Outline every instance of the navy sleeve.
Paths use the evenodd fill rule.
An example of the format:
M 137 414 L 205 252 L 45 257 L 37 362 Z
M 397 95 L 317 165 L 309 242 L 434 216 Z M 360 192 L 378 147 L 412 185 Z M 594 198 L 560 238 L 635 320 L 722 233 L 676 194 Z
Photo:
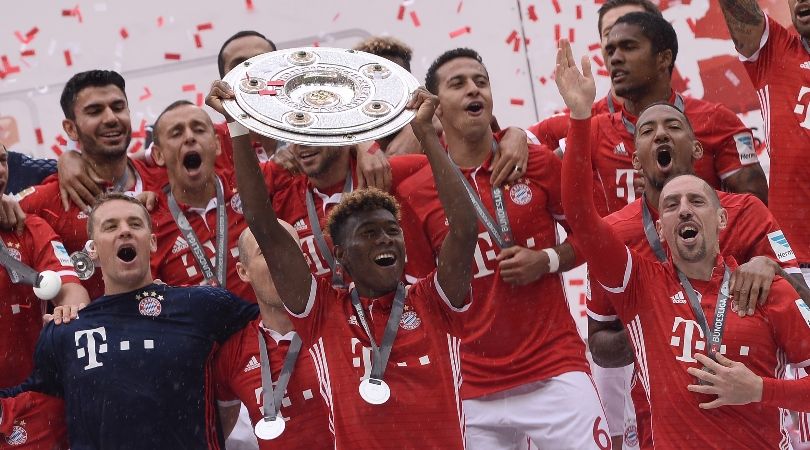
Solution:
M 34 358 L 34 368 L 32 374 L 21 384 L 16 386 L 0 389 L 0 398 L 11 397 L 18 395 L 23 392 L 30 391 L 34 391 L 58 397 L 63 397 L 63 389 L 61 381 L 61 375 L 59 371 L 57 353 L 54 346 L 54 336 L 55 329 L 53 323 L 49 323 L 43 330 L 40 335 L 36 348 Z
M 15 194 L 29 187 L 40 184 L 47 177 L 57 172 L 57 164 L 56 160 L 50 159 L 35 159 L 20 153 L 11 151 L 8 155 L 9 172 L 13 175 L 9 178 L 6 193 L 11 194 Z
M 215 341 L 222 343 L 233 334 L 244 327 L 258 316 L 259 312 L 258 305 L 241 299 L 225 289 L 208 287 L 203 289 L 208 291 L 200 309 L 204 316 L 199 319 L 205 322 L 210 334 Z

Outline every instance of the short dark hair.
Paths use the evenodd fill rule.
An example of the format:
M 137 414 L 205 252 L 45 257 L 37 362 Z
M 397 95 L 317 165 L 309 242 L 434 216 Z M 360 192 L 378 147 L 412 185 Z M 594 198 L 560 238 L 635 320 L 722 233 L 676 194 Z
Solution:
M 375 211 L 380 209 L 384 209 L 390 212 L 398 221 L 400 216 L 400 207 L 396 199 L 391 195 L 383 191 L 376 188 L 367 188 L 354 191 L 348 194 L 344 194 L 339 204 L 331 210 L 327 220 L 327 231 L 335 244 L 338 245 L 344 241 L 344 227 L 349 218 L 363 212 Z
M 146 220 L 146 224 L 150 231 L 152 230 L 152 223 L 150 214 L 142 202 L 136 198 L 132 197 L 120 192 L 104 192 L 97 198 L 88 215 L 87 226 L 87 233 L 89 238 L 92 239 L 93 231 L 93 224 L 94 214 L 100 206 L 111 201 L 119 200 L 138 205 L 144 213 Z
M 76 100 L 80 92 L 86 88 L 91 87 L 102 87 L 110 85 L 114 85 L 120 89 L 126 98 L 125 81 L 123 77 L 117 72 L 108 70 L 92 70 L 78 73 L 71 77 L 64 87 L 60 99 L 60 104 L 66 119 L 75 120 L 75 113 L 74 109 Z
M 217 57 L 217 61 L 220 78 L 224 77 L 225 73 L 225 62 L 223 56 L 224 49 L 233 41 L 245 37 L 254 36 L 265 40 L 272 47 L 273 51 L 277 50 L 275 43 L 258 31 L 250 30 L 244 30 L 236 33 L 230 37 L 222 44 Z
M 657 101 L 643 108 L 639 113 L 637 117 L 639 118 L 649 109 L 656 106 L 665 106 L 670 108 L 676 111 L 680 114 L 688 128 L 693 138 L 697 138 L 696 137 L 693 126 L 689 118 L 684 111 L 680 110 L 677 106 L 667 101 Z
M 410 72 L 410 64 L 412 56 L 412 49 L 405 43 L 395 38 L 386 36 L 371 36 L 355 46 L 354 50 L 362 51 L 376 55 L 385 58 L 393 57 L 402 59 L 405 65 L 404 68 Z
M 158 127 L 159 123 L 162 118 L 166 113 L 182 106 L 195 106 L 195 104 L 187 100 L 176 100 L 164 109 L 159 115 L 155 121 L 152 127 L 152 141 L 155 145 L 159 145 L 159 136 Z
M 441 66 L 454 59 L 461 58 L 470 58 L 477 61 L 483 65 L 482 59 L 479 53 L 474 50 L 467 48 L 455 48 L 445 52 L 435 59 L 428 69 L 425 80 L 425 85 L 428 91 L 436 95 L 438 94 L 438 81 L 436 73 Z
M 643 8 L 648 13 L 662 17 L 662 14 L 659 8 L 649 0 L 607 0 L 598 10 L 598 32 L 601 38 L 603 17 L 606 13 L 613 9 L 624 6 L 638 6 Z
M 653 53 L 657 54 L 670 49 L 672 55 L 672 60 L 668 71 L 672 74 L 678 51 L 678 44 L 677 35 L 671 24 L 661 16 L 657 16 L 652 14 L 639 12 L 633 12 L 620 17 L 616 22 L 614 26 L 621 23 L 638 27 L 641 33 L 650 41 Z

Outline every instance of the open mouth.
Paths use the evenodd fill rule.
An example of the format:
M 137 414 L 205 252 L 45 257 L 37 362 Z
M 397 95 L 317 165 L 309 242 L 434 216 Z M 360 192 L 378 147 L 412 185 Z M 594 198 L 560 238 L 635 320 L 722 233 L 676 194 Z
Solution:
M 678 231 L 678 235 L 685 240 L 690 241 L 697 237 L 698 233 L 698 229 L 692 225 L 682 225 Z
M 479 113 L 483 110 L 484 106 L 482 102 L 478 101 L 474 101 L 467 105 L 465 108 L 466 111 L 469 112 L 476 114 Z
M 116 255 L 121 260 L 128 263 L 134 260 L 137 255 L 137 253 L 133 245 L 129 244 L 125 244 L 119 249 Z
M 116 140 L 121 138 L 125 135 L 124 134 L 121 130 L 116 130 L 112 131 L 108 131 L 101 134 L 101 137 L 108 140 Z
M 183 158 L 183 165 L 186 169 L 190 170 L 194 170 L 199 168 L 202 163 L 202 159 L 199 153 L 195 152 L 188 152 Z
M 795 9 L 795 16 L 800 19 L 807 19 L 810 15 L 810 4 L 800 4 L 802 5 L 797 5 Z
M 621 81 L 627 74 L 627 72 L 619 69 L 614 69 L 611 73 L 611 80 L 614 82 Z
M 670 150 L 667 146 L 663 148 L 659 148 L 656 158 L 658 164 L 661 169 L 667 169 L 672 162 L 672 155 Z
M 383 253 L 378 255 L 374 258 L 374 262 L 378 265 L 384 267 L 389 267 L 393 265 L 396 261 L 396 256 L 392 253 Z

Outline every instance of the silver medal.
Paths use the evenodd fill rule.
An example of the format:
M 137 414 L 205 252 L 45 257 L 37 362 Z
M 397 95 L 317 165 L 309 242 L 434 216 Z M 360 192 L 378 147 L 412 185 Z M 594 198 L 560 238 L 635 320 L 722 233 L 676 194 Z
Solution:
M 254 430 L 257 437 L 263 440 L 271 440 L 277 438 L 284 432 L 286 424 L 284 419 L 279 413 L 273 421 L 268 418 L 261 418 L 256 424 Z
M 79 279 L 84 281 L 91 278 L 95 270 L 95 266 L 92 260 L 88 254 L 82 251 L 77 251 L 70 255 L 70 258 Z
M 359 390 L 360 395 L 368 404 L 378 405 L 386 403 L 390 397 L 390 389 L 386 382 L 382 380 L 371 378 L 360 381 Z

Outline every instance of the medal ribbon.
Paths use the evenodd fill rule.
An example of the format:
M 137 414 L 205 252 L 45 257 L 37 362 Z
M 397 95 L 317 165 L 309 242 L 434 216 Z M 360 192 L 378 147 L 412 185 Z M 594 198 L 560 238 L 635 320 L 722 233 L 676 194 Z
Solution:
M 483 204 L 477 192 L 470 184 L 457 165 L 455 163 L 451 165 L 462 182 L 466 191 L 481 222 L 493 238 L 498 246 L 502 249 L 510 247 L 514 245 L 514 240 L 504 200 L 503 191 L 499 186 L 492 186 L 492 195 L 495 211 L 497 221 L 497 225 Z M 492 145 L 492 153 L 496 153 L 497 143 L 493 138 Z
M 345 285 L 342 275 L 336 269 L 336 265 L 330 249 L 325 240 L 316 209 L 311 189 L 307 189 L 306 194 L 306 199 L 307 213 L 314 239 L 319 250 L 323 256 L 332 273 L 332 285 L 336 287 L 344 287 Z M 352 192 L 353 184 L 351 168 L 347 174 L 342 193 Z
M 272 375 L 264 332 L 260 326 L 258 333 L 259 348 L 261 363 L 261 372 L 263 403 L 262 408 L 263 420 L 268 421 L 272 421 L 278 419 L 283 397 L 285 393 L 297 359 L 303 343 L 297 333 L 293 333 L 292 339 L 283 363 L 275 390 L 273 387 Z
M 622 110 L 622 121 L 627 131 L 631 136 L 635 135 L 636 128 L 634 124 L 627 119 L 624 113 L 624 110 Z M 673 103 L 676 109 L 683 113 L 685 106 L 683 98 L 679 93 L 675 93 L 675 100 Z M 612 101 L 609 100 L 609 103 L 612 104 Z
M 385 328 L 381 347 L 378 346 L 374 337 L 372 330 L 367 321 L 364 309 L 359 299 L 359 295 L 356 289 L 351 289 L 351 300 L 359 321 L 362 327 L 369 338 L 372 351 L 372 366 L 370 378 L 378 380 L 382 380 L 399 327 L 399 323 L 404 312 L 405 289 L 403 284 L 399 283 L 397 288 L 390 315 Z
M 724 274 L 718 295 L 712 327 L 710 330 L 705 314 L 702 309 L 696 292 L 687 277 L 679 270 L 677 271 L 680 282 L 689 300 L 690 305 L 697 320 L 703 330 L 707 345 L 707 353 L 710 358 L 715 359 L 715 354 L 720 351 L 724 329 L 728 306 L 730 273 L 729 267 L 724 265 Z
M 17 284 L 23 282 L 32 286 L 35 286 L 39 280 L 39 273 L 35 270 L 14 258 L 10 253 L 4 242 L 0 238 L 0 265 L 4 266 L 13 284 Z
M 666 252 L 664 250 L 659 237 L 655 229 L 647 203 L 645 195 L 642 195 L 641 203 L 642 205 L 642 215 L 645 235 L 650 246 L 654 252 L 656 257 L 659 262 L 663 262 L 667 260 Z
M 124 192 L 129 178 L 129 173 L 130 163 L 127 159 L 127 167 L 125 168 L 124 173 L 120 179 L 112 186 L 112 192 Z M 135 171 L 134 167 L 132 170 Z
M 216 256 L 216 274 L 211 266 L 210 262 L 206 257 L 202 244 L 178 204 L 168 184 L 164 189 L 167 196 L 169 208 L 176 224 L 188 243 L 193 255 L 209 285 L 226 288 L 226 274 L 227 262 L 226 257 L 227 223 L 223 187 L 221 181 L 217 176 L 216 193 L 217 205 Z

